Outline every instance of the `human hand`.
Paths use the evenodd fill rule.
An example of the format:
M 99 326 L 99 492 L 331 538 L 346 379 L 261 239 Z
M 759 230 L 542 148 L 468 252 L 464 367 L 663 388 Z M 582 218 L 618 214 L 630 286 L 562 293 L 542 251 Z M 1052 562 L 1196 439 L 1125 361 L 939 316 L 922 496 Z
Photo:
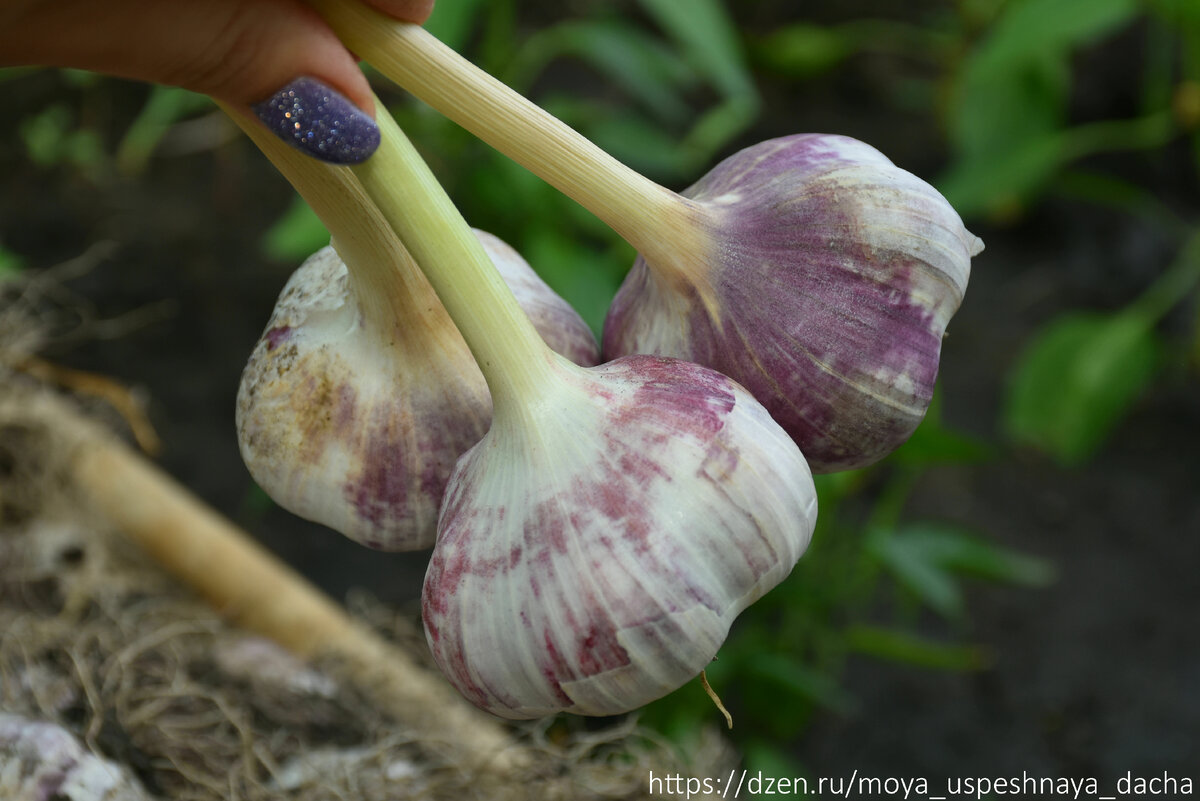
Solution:
M 371 91 L 354 58 L 318 14 L 302 0 L 110 0 L 0 0 L 0 64 L 71 67 L 184 88 L 207 94 L 233 107 L 250 107 L 273 132 L 308 154 L 333 163 L 357 163 L 369 157 L 379 143 Z M 386 14 L 408 22 L 424 23 L 435 0 L 364 0 Z

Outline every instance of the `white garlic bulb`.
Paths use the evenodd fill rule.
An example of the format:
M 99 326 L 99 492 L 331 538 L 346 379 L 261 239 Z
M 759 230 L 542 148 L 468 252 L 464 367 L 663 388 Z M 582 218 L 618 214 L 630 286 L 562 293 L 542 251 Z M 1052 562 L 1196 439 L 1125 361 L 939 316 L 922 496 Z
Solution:
M 127 769 L 86 750 L 75 736 L 58 724 L 7 714 L 0 714 L 0 798 L 10 801 L 142 801 L 149 798 L 137 780 Z
M 408 287 L 397 290 L 388 271 L 364 281 L 363 268 L 351 273 L 336 251 L 337 242 L 310 257 L 290 278 L 242 376 L 237 403 L 237 430 L 243 459 L 256 482 L 281 506 L 304 518 L 320 522 L 369 547 L 388 550 L 414 550 L 433 545 L 438 510 L 447 478 L 457 458 L 487 432 L 492 404 L 483 378 L 459 333 L 405 253 Z M 582 364 L 595 364 L 599 352 L 593 336 L 583 320 L 541 280 L 517 253 L 491 234 L 475 232 L 550 346 Z
M 786 577 L 808 544 L 816 519 L 816 494 L 806 462 L 793 441 L 740 385 L 711 370 L 672 359 L 635 355 L 587 371 L 558 366 L 558 380 L 547 382 L 535 408 L 497 409 L 495 423 L 483 441 L 461 458 L 447 491 L 435 547 L 423 590 L 423 613 L 429 643 L 438 665 L 464 696 L 483 709 L 507 718 L 531 718 L 566 711 L 593 716 L 626 712 L 670 692 L 696 676 L 715 655 L 737 614 Z

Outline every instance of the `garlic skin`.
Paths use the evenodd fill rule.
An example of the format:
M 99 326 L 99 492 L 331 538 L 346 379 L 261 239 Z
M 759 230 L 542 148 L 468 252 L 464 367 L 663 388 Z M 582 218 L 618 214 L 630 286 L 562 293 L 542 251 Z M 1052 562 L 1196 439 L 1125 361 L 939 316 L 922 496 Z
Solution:
M 932 396 L 945 328 L 964 295 L 972 258 L 984 248 L 981 241 L 965 229 L 959 216 L 932 186 L 896 166 L 874 148 L 848 137 L 812 134 L 773 139 L 734 154 L 682 194 L 701 212 L 699 234 L 674 263 L 648 263 L 640 255 L 617 295 L 604 326 L 603 351 L 607 359 L 638 352 L 684 358 L 723 372 L 745 385 L 795 439 L 816 474 L 863 467 L 881 459 L 905 441 L 923 418 Z
M 792 440 L 742 387 L 724 376 L 695 364 L 652 356 L 632 356 L 587 371 L 556 367 L 563 380 L 552 382 L 533 410 L 500 413 L 488 435 L 459 461 L 444 499 L 438 536 L 423 589 L 423 615 L 430 649 L 443 673 L 474 704 L 503 718 L 534 718 L 565 711 L 591 716 L 627 712 L 670 692 L 696 676 L 714 657 L 736 615 L 785 578 L 808 545 L 816 519 L 816 494 L 807 464 Z
M 484 379 L 459 333 L 432 294 L 415 309 L 406 297 L 390 304 L 369 288 L 359 287 L 332 245 L 314 254 L 291 276 L 243 373 L 238 392 L 236 422 L 242 458 L 254 479 L 278 504 L 301 517 L 322 523 L 371 548 L 393 551 L 429 548 L 435 539 L 438 509 L 447 480 L 458 457 L 483 437 L 491 420 L 491 401 Z M 513 285 L 523 307 L 532 310 L 538 330 L 550 346 L 586 366 L 598 361 L 598 345 L 584 321 L 536 275 L 526 262 L 496 237 L 476 231 L 505 280 Z
M 10 801 L 140 801 L 150 798 L 136 778 L 125 767 L 89 752 L 73 734 L 58 724 L 0 713 L 0 798 Z

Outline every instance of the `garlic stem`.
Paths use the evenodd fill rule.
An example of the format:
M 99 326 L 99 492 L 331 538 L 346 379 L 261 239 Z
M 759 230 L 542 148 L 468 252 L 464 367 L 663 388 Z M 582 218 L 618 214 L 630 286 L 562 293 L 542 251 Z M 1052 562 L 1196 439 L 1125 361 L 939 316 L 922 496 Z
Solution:
M 262 125 L 248 115 L 223 103 L 218 103 L 228 116 L 238 125 L 312 208 L 332 235 L 335 248 L 348 269 L 354 292 L 369 329 L 390 337 L 419 330 L 430 335 L 452 330 L 432 288 L 408 252 L 376 208 L 350 169 L 320 162 L 296 150 L 269 133 Z
M 692 222 L 703 215 L 703 209 L 619 162 L 573 129 L 458 55 L 420 26 L 394 20 L 355 0 L 308 0 L 331 24 L 344 43 L 387 77 L 584 206 L 651 260 L 665 264 L 675 263 L 680 245 L 686 247 Z
M 543 342 L 482 246 L 417 151 L 377 99 L 377 118 L 382 140 L 376 153 L 364 163 L 351 168 L 371 199 L 416 260 L 464 338 L 486 380 L 493 397 L 495 409 L 521 407 L 537 399 L 551 377 L 551 363 L 559 357 Z

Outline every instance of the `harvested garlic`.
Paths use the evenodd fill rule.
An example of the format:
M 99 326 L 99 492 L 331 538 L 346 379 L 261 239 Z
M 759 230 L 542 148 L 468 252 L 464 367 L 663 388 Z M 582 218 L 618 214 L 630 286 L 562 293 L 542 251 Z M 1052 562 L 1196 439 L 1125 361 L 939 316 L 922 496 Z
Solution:
M 137 779 L 128 769 L 87 750 L 73 734 L 56 723 L 30 719 L 22 716 L 0 713 L 0 798 L 10 801 L 140 801 L 150 798 Z
M 932 400 L 943 335 L 966 290 L 971 259 L 983 246 L 932 186 L 894 165 L 874 148 L 844 136 L 800 135 L 763 142 L 729 157 L 683 195 L 706 210 L 702 234 L 712 258 L 651 263 L 639 257 L 614 301 L 605 324 L 603 350 L 609 358 L 631 353 L 665 354 L 702 363 L 736 378 L 760 400 L 798 443 L 817 473 L 864 467 L 889 454 L 913 433 Z
M 377 108 L 383 141 L 373 158 L 352 169 L 428 276 L 476 357 L 495 400 L 492 426 L 483 440 L 460 459 L 447 489 L 421 602 L 433 657 L 453 684 L 473 703 L 504 718 L 538 717 L 562 710 L 599 715 L 628 711 L 671 691 L 699 674 L 715 655 L 737 614 L 788 575 L 810 540 L 816 517 L 816 495 L 809 469 L 796 445 L 756 400 L 729 378 L 692 363 L 649 356 L 629 357 L 586 370 L 551 352 L 538 337 L 441 189 L 382 107 Z
M 815 473 L 869 466 L 904 442 L 927 410 L 940 355 L 940 339 L 966 288 L 970 258 L 982 250 L 982 242 L 967 231 L 950 205 L 925 183 L 898 168 L 872 148 L 844 137 L 816 135 L 771 140 L 730 157 L 683 195 L 669 191 L 616 161 L 576 132 L 459 57 L 418 26 L 390 21 L 360 3 L 312 0 L 346 43 L 385 75 L 593 211 L 641 253 L 605 326 L 605 358 L 641 351 L 695 360 L 724 372 L 750 389 L 797 441 Z
M 746 391 L 723 375 L 684 361 L 634 355 L 588 371 L 561 367 L 543 385 L 537 418 L 500 412 L 483 442 L 462 458 L 451 480 L 423 593 L 423 615 L 433 657 L 454 685 L 475 705 L 506 718 L 534 718 L 565 711 L 588 715 L 613 715 L 644 705 L 693 679 L 715 656 L 736 615 L 785 578 L 808 544 L 816 518 L 816 496 L 808 468 L 794 443 Z
M 454 462 L 487 431 L 492 407 L 485 382 L 465 343 L 417 266 L 345 169 L 328 167 L 298 153 L 250 124 L 243 127 L 334 231 L 334 244 L 312 256 L 291 276 L 244 371 L 238 393 L 236 422 L 242 457 L 253 478 L 274 501 L 299 516 L 322 523 L 369 547 L 394 551 L 427 548 L 433 545 L 439 504 Z M 493 235 L 479 231 L 476 236 L 552 348 L 586 365 L 598 361 L 598 349 L 588 325 L 534 273 L 517 252 Z
M 347 267 L 332 245 L 311 256 L 293 275 L 285 287 L 265 331 L 247 363 L 239 388 L 236 421 L 242 457 L 255 481 L 280 505 L 299 516 L 328 526 L 369 547 L 393 551 L 429 548 L 436 537 L 437 514 L 445 485 L 456 460 L 488 431 L 492 405 L 483 377 L 453 325 L 437 306 L 442 332 L 419 323 L 420 309 L 385 320 L 369 319 L 357 299 Z M 494 262 L 537 317 L 540 332 L 555 349 L 588 365 L 597 362 L 596 344 L 585 323 L 504 242 L 484 232 L 476 232 L 485 248 L 500 255 Z

